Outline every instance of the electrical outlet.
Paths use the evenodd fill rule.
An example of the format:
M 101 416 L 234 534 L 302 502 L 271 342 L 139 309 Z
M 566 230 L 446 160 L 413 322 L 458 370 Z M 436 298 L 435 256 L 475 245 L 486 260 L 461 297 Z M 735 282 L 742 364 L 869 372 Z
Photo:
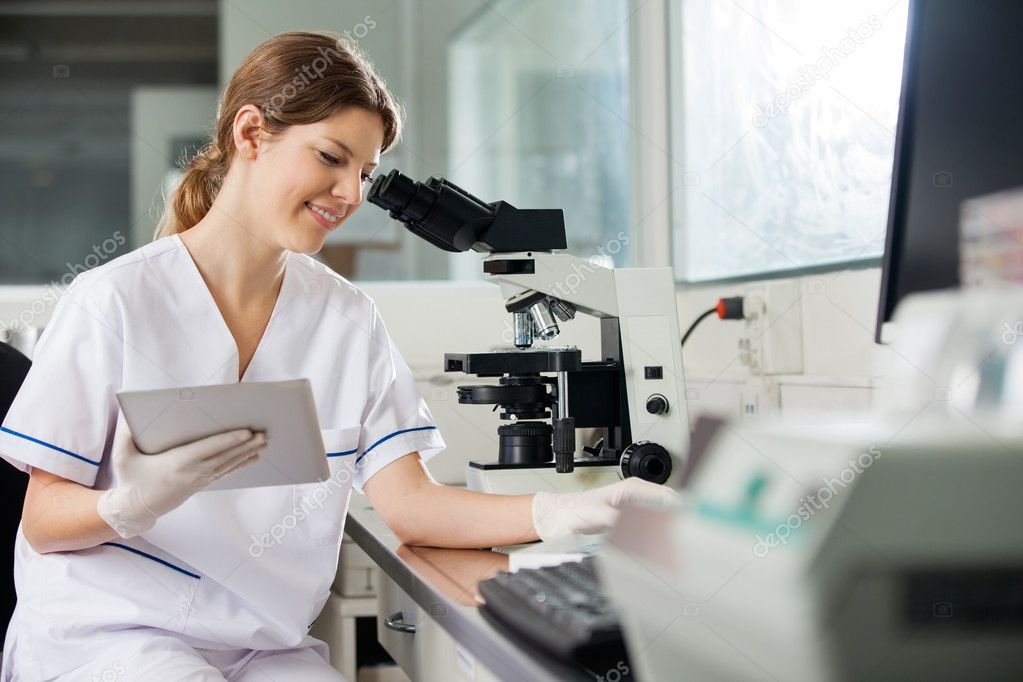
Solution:
M 748 351 L 748 365 L 754 374 L 798 374 L 803 372 L 803 343 L 801 289 L 799 280 L 781 280 L 747 287 L 745 293 L 746 333 L 743 348 Z
M 760 412 L 760 396 L 757 392 L 747 389 L 743 389 L 740 393 L 740 418 L 744 420 L 755 420 L 759 418 Z
M 772 390 L 770 382 L 764 382 L 753 380 L 743 385 L 739 392 L 739 415 L 742 420 L 760 420 L 763 416 L 776 413 L 777 409 L 776 402 L 776 396 Z

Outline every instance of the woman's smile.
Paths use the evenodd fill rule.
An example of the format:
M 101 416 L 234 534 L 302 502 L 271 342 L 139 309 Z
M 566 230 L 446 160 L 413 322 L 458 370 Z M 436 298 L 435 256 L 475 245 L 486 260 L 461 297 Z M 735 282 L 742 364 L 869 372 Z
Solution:
M 307 211 L 316 220 L 319 225 L 325 229 L 330 230 L 338 226 L 345 216 L 347 212 L 339 214 L 331 213 L 326 209 L 308 201 L 304 204 Z

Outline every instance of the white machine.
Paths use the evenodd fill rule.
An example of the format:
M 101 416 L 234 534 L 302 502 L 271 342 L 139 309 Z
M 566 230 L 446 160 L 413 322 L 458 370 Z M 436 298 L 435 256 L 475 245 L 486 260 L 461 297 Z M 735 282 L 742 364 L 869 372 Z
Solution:
M 445 370 L 497 378 L 497 385 L 459 386 L 459 403 L 493 405 L 509 423 L 499 427 L 498 461 L 471 461 L 466 468 L 469 488 L 511 495 L 546 490 L 567 492 L 601 486 L 631 475 L 668 485 L 678 477 L 690 442 L 674 281 L 670 268 L 613 269 L 555 251 L 566 248 L 564 221 L 561 210 L 520 210 L 502 201 L 488 204 L 440 177 L 419 184 L 396 170 L 375 181 L 366 199 L 385 209 L 413 233 L 447 251 L 475 250 L 491 254 L 483 261 L 484 278 L 500 286 L 507 311 L 513 315 L 516 348 L 497 352 L 445 354 Z M 583 362 L 579 348 L 533 347 L 533 340 L 552 341 L 578 311 L 601 319 L 601 358 Z M 576 428 L 602 428 L 601 441 L 576 449 Z
M 1017 422 L 923 412 L 857 428 L 722 425 L 698 459 L 681 508 L 673 511 L 626 509 L 599 557 L 603 580 L 621 616 L 632 663 L 641 679 L 701 681 L 775 680 L 821 682 L 852 680 L 1019 680 L 1023 666 L 1023 438 Z M 703 440 L 699 423 L 693 442 Z

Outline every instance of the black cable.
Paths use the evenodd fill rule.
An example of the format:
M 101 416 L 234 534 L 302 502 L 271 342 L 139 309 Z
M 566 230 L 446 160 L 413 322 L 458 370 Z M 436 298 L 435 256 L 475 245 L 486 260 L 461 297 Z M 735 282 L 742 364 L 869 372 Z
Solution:
M 744 319 L 744 298 L 741 296 L 719 298 L 716 305 L 703 313 L 693 322 L 681 339 L 681 345 L 683 345 L 695 329 L 700 322 L 710 315 L 716 313 L 720 319 L 732 319 L 737 320 Z
M 702 313 L 690 326 L 681 339 L 681 344 L 683 347 L 686 341 L 698 325 L 702 321 L 709 316 L 716 313 L 718 309 L 716 305 L 715 306 Z

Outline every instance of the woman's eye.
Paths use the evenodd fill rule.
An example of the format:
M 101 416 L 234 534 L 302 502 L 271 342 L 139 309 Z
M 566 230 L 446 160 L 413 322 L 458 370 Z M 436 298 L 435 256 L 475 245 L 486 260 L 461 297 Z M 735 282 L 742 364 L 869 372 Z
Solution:
M 366 174 L 362 174 L 362 182 L 364 183 L 372 181 L 373 179 L 372 175 Z
M 318 153 L 322 160 L 327 163 L 331 165 L 337 165 L 341 162 L 339 158 L 330 154 L 320 151 Z

